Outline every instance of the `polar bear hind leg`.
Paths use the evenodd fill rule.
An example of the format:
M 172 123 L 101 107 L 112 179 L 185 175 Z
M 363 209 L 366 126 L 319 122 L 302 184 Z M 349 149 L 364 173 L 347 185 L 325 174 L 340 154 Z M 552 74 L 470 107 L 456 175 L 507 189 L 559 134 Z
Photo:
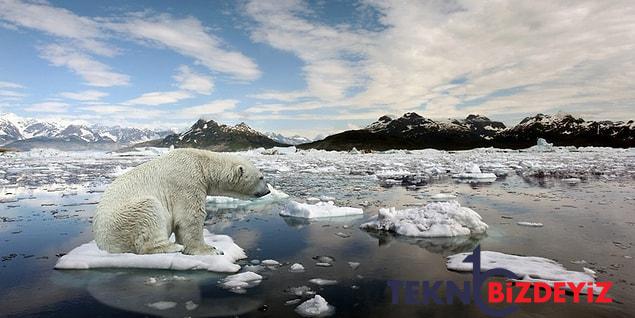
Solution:
M 168 223 L 169 214 L 157 199 L 152 197 L 145 197 L 138 200 L 127 205 L 119 212 L 120 220 L 125 220 L 122 225 L 118 230 L 128 232 L 132 239 L 133 244 L 131 252 L 139 254 L 150 254 L 180 252 L 184 250 L 184 246 L 169 241 L 169 236 L 171 233 L 171 224 Z

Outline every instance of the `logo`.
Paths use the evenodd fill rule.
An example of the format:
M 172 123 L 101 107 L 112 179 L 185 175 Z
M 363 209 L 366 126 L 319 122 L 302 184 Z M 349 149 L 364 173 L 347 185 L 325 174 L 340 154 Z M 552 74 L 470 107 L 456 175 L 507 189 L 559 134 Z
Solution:
M 392 304 L 398 304 L 402 302 L 406 304 L 453 304 L 455 298 L 465 305 L 473 303 L 485 314 L 495 317 L 504 317 L 519 309 L 517 304 L 540 303 L 567 303 L 565 295 L 568 291 L 572 296 L 569 302 L 578 303 L 585 301 L 589 303 L 610 303 L 614 301 L 606 295 L 612 286 L 612 282 L 573 282 L 557 281 L 550 284 L 541 281 L 531 282 L 524 281 L 512 271 L 502 268 L 495 268 L 481 273 L 481 254 L 479 245 L 462 262 L 467 263 L 472 263 L 472 281 L 464 281 L 461 289 L 454 281 L 410 281 L 390 280 L 386 283 L 391 290 Z M 486 281 L 493 277 L 507 278 L 508 282 L 494 281 Z M 487 296 L 484 301 L 480 291 L 485 283 Z M 439 291 L 445 284 L 445 294 L 443 298 Z M 405 299 L 400 299 L 400 294 L 403 289 Z M 504 303 L 508 306 L 499 306 Z

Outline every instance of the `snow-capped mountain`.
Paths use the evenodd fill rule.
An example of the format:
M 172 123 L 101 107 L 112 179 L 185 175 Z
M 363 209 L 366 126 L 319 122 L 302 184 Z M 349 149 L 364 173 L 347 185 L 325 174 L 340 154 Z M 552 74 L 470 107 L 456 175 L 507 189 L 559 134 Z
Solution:
M 537 138 L 543 138 L 557 146 L 565 146 L 569 145 L 580 146 L 635 147 L 635 124 L 633 120 L 625 121 L 585 121 L 584 119 L 575 117 L 570 114 L 562 113 L 552 115 L 538 114 L 534 116 L 524 118 L 519 124 L 512 128 L 501 132 L 497 137 L 497 143 L 504 145 L 508 144 L 515 145 L 522 148 L 534 145 Z
M 284 135 L 272 132 L 266 132 L 265 135 L 271 139 L 278 142 L 285 144 L 292 145 L 297 145 L 314 141 L 309 138 L 297 135 L 292 136 L 290 137 L 284 136 Z
M 220 151 L 231 151 L 251 149 L 261 147 L 269 148 L 276 146 L 289 146 L 273 140 L 243 123 L 233 126 L 219 124 L 212 120 L 207 121 L 200 119 L 187 131 L 179 134 L 173 134 L 166 137 L 155 144 L 156 146 L 167 147 L 173 146 L 177 148 L 199 148 Z
M 98 144 L 105 147 L 110 144 L 107 148 L 114 148 L 164 137 L 175 132 L 164 130 L 156 130 L 133 128 L 126 128 L 118 126 L 85 125 L 75 124 L 64 125 L 60 123 L 20 117 L 14 114 L 0 114 L 0 145 L 18 149 L 29 149 L 35 147 L 48 147 L 59 148 L 61 144 L 66 144 L 61 148 L 68 149 L 81 149 L 90 144 Z
M 383 116 L 363 129 L 347 131 L 326 137 L 322 140 L 302 145 L 299 148 L 314 148 L 330 150 L 349 150 L 354 147 L 361 150 L 414 149 L 432 148 L 449 150 L 468 149 L 477 147 L 524 148 L 535 145 L 537 138 L 544 138 L 556 145 L 630 147 L 635 146 L 633 121 L 621 122 L 601 121 L 603 122 L 588 121 L 565 114 L 559 114 L 552 116 L 541 114 L 523 119 L 519 124 L 511 128 L 506 128 L 504 124 L 479 115 L 471 115 L 461 120 L 432 120 L 411 112 L 394 119 L 388 116 Z

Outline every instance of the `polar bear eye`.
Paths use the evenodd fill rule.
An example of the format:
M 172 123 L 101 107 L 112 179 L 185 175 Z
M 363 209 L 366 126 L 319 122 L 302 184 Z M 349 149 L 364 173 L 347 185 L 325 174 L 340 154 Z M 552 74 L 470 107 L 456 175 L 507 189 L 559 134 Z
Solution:
M 260 175 L 259 180 L 263 180 L 264 178 L 265 177 L 261 176 Z

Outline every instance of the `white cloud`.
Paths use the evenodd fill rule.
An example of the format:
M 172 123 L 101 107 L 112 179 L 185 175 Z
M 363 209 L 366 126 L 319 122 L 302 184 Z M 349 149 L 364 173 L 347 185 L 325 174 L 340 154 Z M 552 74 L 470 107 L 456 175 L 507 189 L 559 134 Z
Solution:
M 63 113 L 67 111 L 69 107 L 69 105 L 65 103 L 61 102 L 51 101 L 46 102 L 38 103 L 29 106 L 23 110 L 30 112 L 47 113 Z
M 0 88 L 7 89 L 20 89 L 25 87 L 21 85 L 16 83 L 4 81 L 0 81 Z
M 222 100 L 217 100 L 204 104 L 196 106 L 183 108 L 180 112 L 181 115 L 188 117 L 201 117 L 206 115 L 215 114 L 220 114 L 228 111 L 234 109 L 237 105 L 239 101 L 232 99 L 224 99 Z
M 65 98 L 74 100 L 83 101 L 97 101 L 104 97 L 108 96 L 108 93 L 103 92 L 94 90 L 84 90 L 86 91 L 74 92 L 65 92 L 58 94 L 61 96 Z
M 183 65 L 178 68 L 178 73 L 173 77 L 178 83 L 178 87 L 183 90 L 195 92 L 199 94 L 206 95 L 210 95 L 214 88 L 214 84 L 213 79 L 209 76 L 205 76 L 197 73 L 191 70 L 188 66 Z
M 154 92 L 146 93 L 136 98 L 127 101 L 122 104 L 126 105 L 149 105 L 153 106 L 167 104 L 171 104 L 193 97 L 190 93 L 183 91 L 168 91 L 164 92 Z
M 73 49 L 67 46 L 63 46 L 59 44 L 51 44 L 40 48 L 40 56 L 56 66 L 63 66 L 67 67 L 79 75 L 85 80 L 87 85 L 99 87 L 106 87 L 124 85 L 129 84 L 129 78 L 127 75 L 115 72 L 108 66 L 79 51 Z
M 199 20 L 193 17 L 178 19 L 166 14 L 152 16 L 144 16 L 136 15 L 103 24 L 111 29 L 148 44 L 156 45 L 169 48 L 181 54 L 192 58 L 213 71 L 229 75 L 239 80 L 253 80 L 259 77 L 261 73 L 256 64 L 249 58 L 239 52 L 228 49 L 222 40 L 213 35 Z
M 51 6 L 44 2 L 36 2 L 5 0 L 0 1 L 0 19 L 5 20 L 7 24 L 14 26 L 38 30 L 59 37 L 72 40 L 76 44 L 93 53 L 102 55 L 111 56 L 116 55 L 117 49 L 109 45 L 102 41 L 105 36 L 100 28 L 98 23 L 89 18 L 79 16 L 68 10 L 61 8 Z
M 25 96 L 25 94 L 19 92 L 8 90 L 0 90 L 0 97 L 1 99 L 10 98 L 20 98 Z
M 348 24 L 328 25 L 318 19 L 320 14 L 301 1 L 251 1 L 246 6 L 246 12 L 257 24 L 251 31 L 252 39 L 294 54 L 304 62 L 303 70 L 309 96 L 318 101 L 325 101 L 323 107 L 346 109 L 352 117 L 364 114 L 368 117 L 377 112 L 400 113 L 414 110 L 431 117 L 457 117 L 472 113 L 504 116 L 558 110 L 590 113 L 592 109 L 603 109 L 600 116 L 606 119 L 623 119 L 632 115 L 635 99 L 635 90 L 628 75 L 634 73 L 635 38 L 635 4 L 630 1 L 581 1 L 569 2 L 535 1 L 482 2 L 469 0 L 453 2 L 437 1 L 425 2 L 378 1 L 369 0 L 364 5 L 379 11 L 379 24 L 370 30 Z M 290 98 L 274 106 L 253 106 L 249 111 L 264 116 L 268 113 L 280 118 L 299 108 L 296 100 Z
M 310 97 L 309 93 L 305 91 L 290 91 L 286 92 L 282 91 L 265 91 L 261 93 L 248 95 L 248 97 L 257 99 L 278 101 L 285 102 L 291 102 L 296 101 L 303 98 Z
M 246 13 L 259 24 L 253 28 L 251 35 L 253 40 L 266 43 L 276 48 L 293 53 L 305 62 L 303 69 L 307 84 L 307 90 L 314 96 L 323 100 L 335 100 L 345 97 L 348 89 L 358 86 L 363 82 L 363 74 L 358 72 L 356 63 L 364 52 L 366 46 L 371 43 L 365 31 L 352 31 L 347 25 L 331 26 L 322 23 L 310 21 L 299 16 L 310 10 L 302 1 L 250 1 L 245 8 Z

